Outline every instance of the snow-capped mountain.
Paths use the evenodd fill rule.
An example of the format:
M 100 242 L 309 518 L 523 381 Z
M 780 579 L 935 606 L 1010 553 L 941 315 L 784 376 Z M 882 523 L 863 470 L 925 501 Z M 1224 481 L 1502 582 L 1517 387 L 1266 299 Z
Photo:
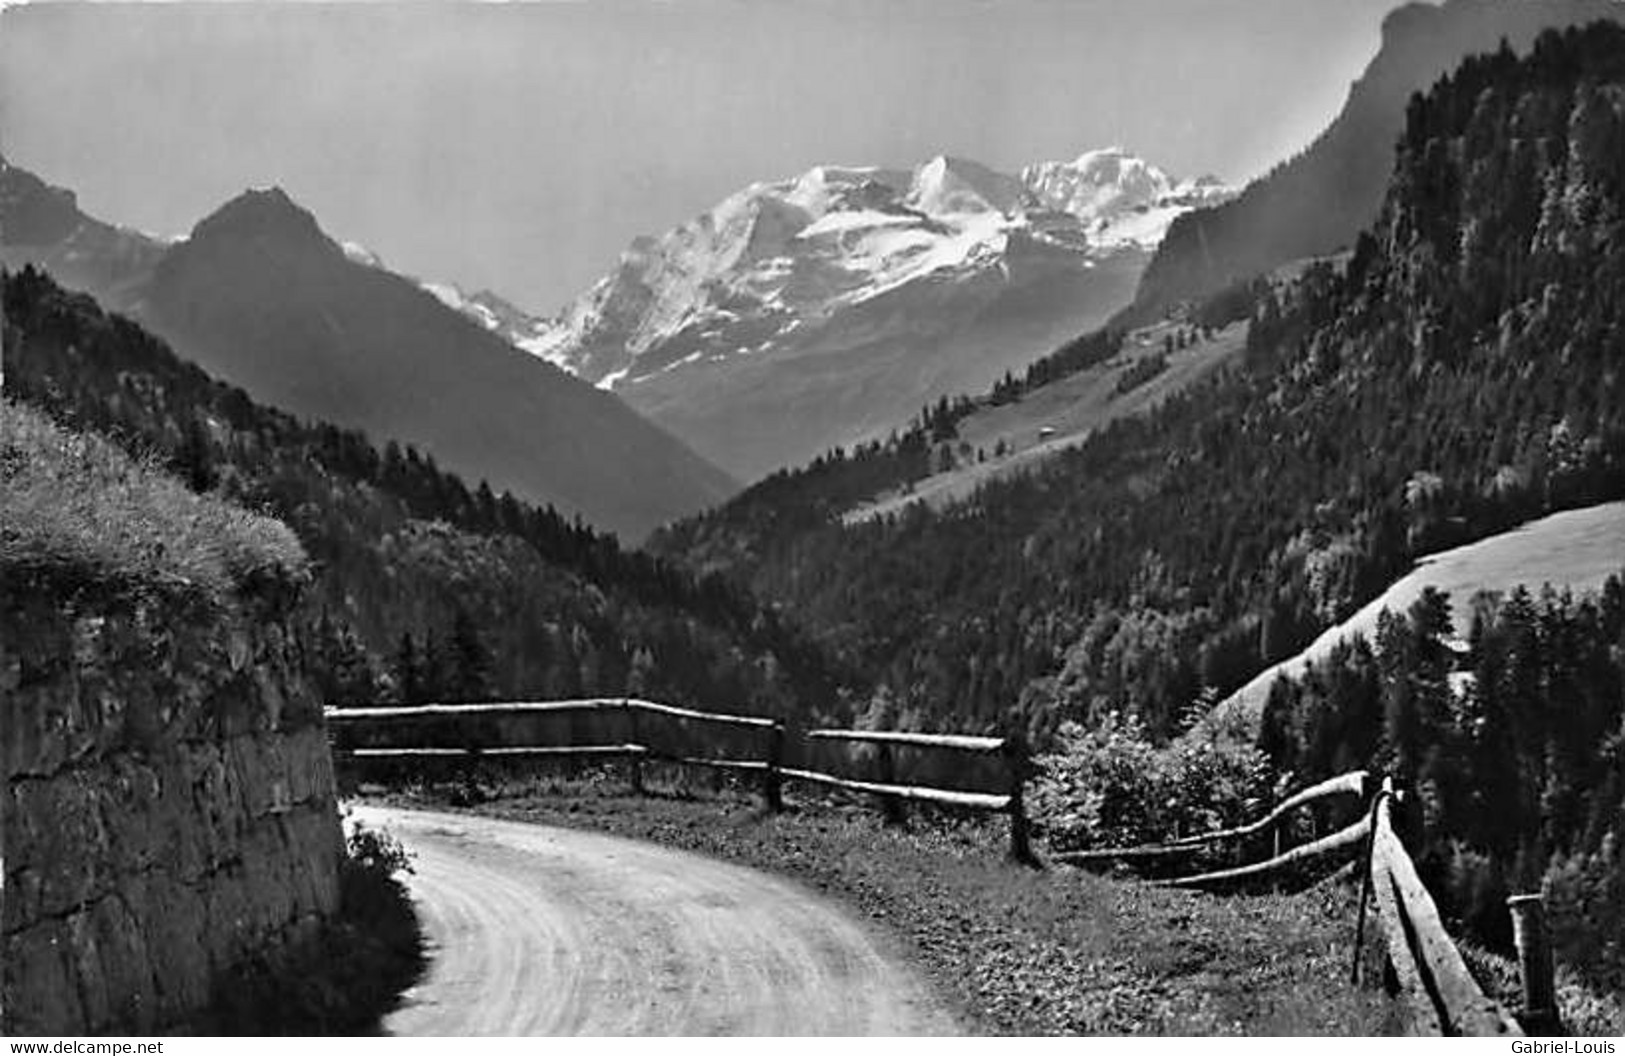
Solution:
M 454 284 L 424 282 L 420 280 L 420 285 L 447 306 L 462 313 L 517 347 L 565 369 L 569 369 L 555 350 L 562 330 L 555 321 L 530 314 L 492 291 L 484 290 L 471 293 Z
M 1153 250 L 1177 216 L 1192 209 L 1218 205 L 1234 197 L 1236 192 L 1211 175 L 1177 181 L 1164 171 L 1118 146 L 1084 153 L 1072 162 L 1045 162 L 1027 166 L 1022 173 L 1022 183 L 1048 208 L 1071 214 L 1088 224 L 1092 240 L 1100 245 L 1133 244 Z
M 1227 191 L 1211 179 L 1181 183 L 1145 161 L 1115 149 L 1087 153 L 1074 161 L 1034 165 L 1015 177 L 966 159 L 937 157 L 911 170 L 821 165 L 793 179 L 753 184 L 661 237 L 636 239 L 608 274 L 552 321 L 538 320 L 495 298 L 442 288 L 436 294 L 520 346 L 618 394 L 728 470 L 747 479 L 900 425 L 926 402 L 944 394 L 978 391 L 1104 319 L 1129 299 L 1149 248 L 1177 213 L 1221 199 Z

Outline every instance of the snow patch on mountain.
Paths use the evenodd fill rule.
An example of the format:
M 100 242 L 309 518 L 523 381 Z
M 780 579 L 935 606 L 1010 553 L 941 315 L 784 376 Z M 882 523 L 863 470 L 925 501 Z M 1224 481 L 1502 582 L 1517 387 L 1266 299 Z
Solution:
M 1022 181 L 1045 207 L 1077 217 L 1090 225 L 1090 236 L 1098 246 L 1130 244 L 1154 249 L 1176 217 L 1190 209 L 1214 206 L 1230 199 L 1237 193 L 1210 175 L 1188 180 L 1176 180 L 1163 170 L 1117 146 L 1086 152 L 1071 162 L 1045 162 L 1027 166 L 1022 173 Z
M 751 184 L 700 215 L 658 237 L 639 237 L 627 247 L 614 269 L 551 320 L 530 315 L 490 293 L 471 295 L 452 286 L 426 285 L 435 295 L 523 349 L 607 388 L 622 388 L 648 377 L 815 340 L 822 328 L 911 289 L 922 292 L 922 306 L 934 303 L 956 284 L 1016 286 L 1059 270 L 1086 271 L 1105 255 L 1154 246 L 1179 213 L 1228 198 L 1233 192 L 1210 178 L 1181 182 L 1144 160 L 1116 147 L 1084 153 L 1073 161 L 1039 163 L 1010 176 L 968 159 L 940 155 L 910 170 L 823 164 L 789 179 Z
M 388 270 L 381 257 L 363 245 L 352 241 L 342 241 L 340 244 L 345 256 L 354 263 L 379 270 Z M 457 305 L 448 305 L 453 307 Z

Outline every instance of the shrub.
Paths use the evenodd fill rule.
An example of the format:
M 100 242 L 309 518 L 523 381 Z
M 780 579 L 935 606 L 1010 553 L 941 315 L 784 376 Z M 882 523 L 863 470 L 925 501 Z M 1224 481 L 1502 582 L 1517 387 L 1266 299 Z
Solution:
M 1031 794 L 1031 815 L 1055 851 L 1101 846 L 1131 846 L 1227 826 L 1248 820 L 1266 804 L 1272 792 L 1269 769 L 1263 754 L 1253 747 L 1218 739 L 1186 739 L 1165 748 L 1153 745 L 1141 720 L 1112 712 L 1092 728 L 1066 723 L 1058 731 L 1059 751 L 1036 759 L 1042 773 Z
M 1615 834 L 1608 834 L 1596 852 L 1555 857 L 1544 877 L 1543 891 L 1554 949 L 1558 957 L 1589 979 L 1616 993 L 1625 994 L 1625 866 Z
M 341 910 L 317 942 L 290 955 L 243 966 L 220 986 L 215 1003 L 191 1025 L 197 1033 L 221 1035 L 322 1035 L 363 1034 L 376 1030 L 380 1018 L 395 1007 L 400 995 L 416 981 L 425 963 L 421 927 L 399 874 L 411 872 L 410 855 L 393 836 L 352 822 L 340 868 Z

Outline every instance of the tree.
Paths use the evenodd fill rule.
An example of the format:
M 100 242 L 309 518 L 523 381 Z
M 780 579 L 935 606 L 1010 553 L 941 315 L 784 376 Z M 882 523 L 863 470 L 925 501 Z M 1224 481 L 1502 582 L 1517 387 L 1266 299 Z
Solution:
M 455 613 L 448 646 L 450 681 L 448 691 L 459 702 L 476 702 L 488 699 L 492 692 L 491 675 L 491 654 L 481 637 L 478 629 L 465 608 L 458 607 Z
M 393 673 L 396 698 L 399 703 L 414 705 L 423 703 L 422 694 L 423 681 L 422 660 L 410 631 L 402 631 L 393 662 Z
M 177 472 L 193 492 L 202 493 L 212 490 L 218 482 L 219 478 L 207 429 L 200 417 L 194 414 L 186 416 L 180 444 L 173 459 L 173 464 Z

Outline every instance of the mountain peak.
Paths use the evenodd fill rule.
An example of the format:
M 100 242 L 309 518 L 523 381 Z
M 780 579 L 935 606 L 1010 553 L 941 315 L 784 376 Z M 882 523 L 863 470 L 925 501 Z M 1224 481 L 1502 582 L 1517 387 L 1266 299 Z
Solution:
M 213 237 L 227 237 L 260 239 L 271 238 L 287 241 L 331 243 L 320 227 L 313 214 L 298 204 L 279 185 L 266 188 L 251 188 L 226 203 L 195 226 L 192 233 L 192 240 L 201 240 Z
M 993 170 L 978 162 L 940 153 L 915 171 L 910 198 L 912 204 L 930 214 L 1001 213 L 1009 216 L 1020 212 L 1027 195 L 1019 180 Z

